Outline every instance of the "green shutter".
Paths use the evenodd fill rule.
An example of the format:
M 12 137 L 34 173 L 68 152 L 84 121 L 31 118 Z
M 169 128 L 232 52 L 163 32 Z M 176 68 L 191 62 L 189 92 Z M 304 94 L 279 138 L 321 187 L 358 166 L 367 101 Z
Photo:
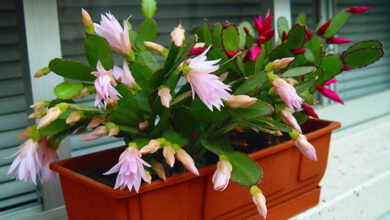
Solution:
M 319 2 L 316 0 L 291 0 L 291 10 L 292 22 L 295 23 L 296 19 L 301 12 L 305 13 L 307 18 L 307 24 L 311 31 L 314 32 L 314 30 L 318 22 L 318 17 L 320 16 L 317 16 L 319 12 L 318 7 Z
M 268 8 L 262 7 L 261 0 L 215 0 L 211 1 L 205 0 L 177 0 L 161 1 L 158 1 L 158 8 L 155 16 L 158 26 L 158 32 L 156 42 L 165 45 L 169 45 L 170 39 L 170 33 L 180 20 L 187 31 L 191 30 L 197 25 L 203 25 L 203 18 L 207 18 L 211 24 L 227 21 L 234 23 L 238 23 L 243 20 L 247 20 L 253 22 L 253 17 L 258 16 L 261 12 L 265 12 Z M 83 44 L 84 32 L 81 20 L 81 7 L 89 12 L 94 22 L 100 22 L 100 14 L 110 11 L 120 22 L 131 16 L 129 20 L 136 30 L 144 18 L 140 6 L 141 0 L 123 0 L 113 1 L 105 0 L 99 1 L 77 0 L 58 0 L 62 53 L 64 58 L 75 59 L 87 63 L 86 59 L 84 55 L 84 48 Z M 81 135 L 71 137 L 72 156 L 79 155 L 112 147 L 123 145 L 124 143 L 119 139 L 104 137 L 95 141 L 85 142 L 80 141 Z M 114 57 L 116 65 L 121 65 L 123 59 L 118 56 Z M 84 100 L 92 105 L 94 96 Z
M 355 6 L 368 6 L 373 8 L 365 13 L 352 15 L 349 20 L 346 26 L 339 32 L 338 36 L 347 38 L 353 40 L 354 42 L 371 39 L 377 39 L 382 41 L 386 52 L 390 51 L 390 31 L 389 27 L 390 17 L 390 1 L 386 0 L 361 0 L 357 1 L 347 0 L 338 0 L 336 5 L 338 10 Z M 351 71 L 345 72 L 337 77 L 339 81 L 336 88 L 342 99 L 346 100 L 384 90 L 390 88 L 390 57 L 387 52 L 379 61 L 369 66 L 362 69 L 358 69 Z M 350 44 L 348 44 L 339 46 L 339 51 L 345 50 Z
M 19 35 L 17 14 L 16 5 L 16 1 L 0 1 L 0 34 L 1 38 L 0 43 L 0 126 L 0 219 L 3 214 L 37 204 L 37 197 L 36 186 L 29 183 L 17 181 L 7 175 L 8 169 L 14 158 L 7 158 L 16 152 L 18 147 L 22 142 L 16 139 L 19 134 L 28 124 L 26 116 L 25 87 L 23 83 L 23 78 L 21 64 L 20 42 L 21 38 Z

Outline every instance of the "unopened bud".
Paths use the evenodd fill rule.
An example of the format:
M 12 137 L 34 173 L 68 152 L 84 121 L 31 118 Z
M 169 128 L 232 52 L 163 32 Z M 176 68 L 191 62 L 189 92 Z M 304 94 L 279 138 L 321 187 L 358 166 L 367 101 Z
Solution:
M 274 60 L 272 63 L 272 68 L 275 72 L 276 71 L 280 69 L 282 69 L 288 66 L 295 58 L 296 57 L 287 57 L 289 58 L 285 58 Z
M 49 102 L 47 101 L 37 101 L 39 102 L 35 102 L 32 106 L 31 104 L 30 108 L 37 109 L 41 109 L 46 108 L 49 104 Z
M 185 31 L 180 23 L 178 26 L 174 28 L 174 29 L 171 33 L 171 39 L 177 47 L 181 47 L 185 38 Z
M 67 117 L 66 122 L 66 124 L 71 125 L 72 125 L 79 121 L 82 117 L 82 113 L 75 111 L 77 112 L 73 112 Z
M 165 159 L 167 164 L 171 167 L 173 167 L 175 162 L 175 154 L 176 152 L 174 148 L 170 145 L 165 145 L 163 149 L 163 155 Z
M 82 98 L 88 96 L 96 91 L 94 91 L 95 89 L 95 87 L 94 86 L 90 86 L 84 85 L 82 89 L 79 93 L 69 99 L 73 99 Z
M 115 128 L 111 128 L 109 131 L 108 136 L 112 137 L 118 135 L 119 131 L 120 131 L 118 127 L 113 127 Z
M 203 42 L 199 42 L 197 43 L 192 47 L 195 48 L 204 48 L 205 47 L 205 43 Z
M 87 126 L 88 129 L 94 128 L 100 125 L 103 121 L 103 120 L 102 116 L 98 115 L 96 116 L 94 116 L 92 120 L 91 120 Z
M 160 96 L 162 105 L 167 108 L 171 107 L 170 106 L 170 103 L 172 99 L 172 97 L 170 93 L 170 89 L 166 87 L 162 87 L 164 88 L 159 89 L 158 94 Z
M 151 165 L 153 166 L 151 167 L 153 170 L 157 175 L 159 177 L 165 181 L 166 181 L 166 175 L 163 165 L 159 162 L 155 162 Z
M 252 200 L 256 206 L 259 213 L 264 218 L 266 218 L 267 212 L 266 202 L 266 198 L 264 196 L 262 192 L 258 187 L 254 185 L 250 188 L 250 192 L 252 196 Z
M 35 111 L 35 112 L 30 114 L 28 117 L 28 119 L 38 119 L 43 117 L 46 113 L 44 110 L 37 110 L 39 111 Z
M 296 80 L 292 78 L 287 78 L 286 80 L 289 84 L 294 85 L 298 84 L 300 83 Z
M 51 71 L 49 67 L 45 67 L 37 71 L 34 75 L 35 78 L 38 78 L 48 74 Z
M 89 14 L 86 10 L 82 9 L 82 17 L 84 28 L 86 33 L 91 34 L 95 33 L 94 32 L 94 27 L 93 23 Z
M 144 43 L 146 47 L 147 47 L 152 51 L 155 53 L 165 57 L 167 57 L 169 52 L 168 49 L 167 49 L 161 45 L 150 41 L 145 41 Z
M 156 140 L 157 139 L 153 139 L 149 141 L 149 143 L 142 148 L 141 148 L 139 152 L 142 154 L 150 154 L 154 153 L 158 150 L 160 149 L 161 145 L 160 141 Z
M 149 171 L 145 169 L 146 170 L 144 170 L 147 181 L 145 182 L 149 182 L 147 183 L 151 184 L 152 178 L 152 177 Z
M 109 133 L 108 132 L 105 126 L 99 126 L 101 127 L 97 127 L 97 128 L 80 139 L 82 141 L 87 141 L 94 140 L 103 136 L 105 136 Z
M 140 122 L 139 125 L 139 130 L 142 131 L 146 130 L 147 129 L 149 125 L 149 121 L 147 120 L 143 121 L 145 122 Z
M 235 124 L 234 127 L 237 132 L 241 133 L 245 132 L 244 131 L 240 125 L 239 124 Z
M 42 118 L 37 127 L 38 130 L 49 125 L 52 122 L 59 118 L 63 112 L 59 106 L 55 106 L 55 107 L 50 108 L 47 112 L 45 116 Z
M 246 95 L 232 95 L 230 100 L 227 100 L 227 106 L 231 108 L 247 108 L 256 103 L 257 99 Z
M 219 76 L 219 80 L 222 82 L 227 78 L 228 74 L 228 72 L 224 72 L 226 73 L 223 73 Z
M 186 169 L 194 174 L 199 176 L 199 174 L 198 170 L 195 165 L 194 161 L 190 155 L 184 150 L 181 148 L 179 148 L 176 152 L 176 157 L 183 165 Z
M 30 125 L 29 127 L 27 127 L 18 135 L 17 140 L 22 140 L 27 138 L 31 138 L 30 137 L 33 131 L 33 129 Z

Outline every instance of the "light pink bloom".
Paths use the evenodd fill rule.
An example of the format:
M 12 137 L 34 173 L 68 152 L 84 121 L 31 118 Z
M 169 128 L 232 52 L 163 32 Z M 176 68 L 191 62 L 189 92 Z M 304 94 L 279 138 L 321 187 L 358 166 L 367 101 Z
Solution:
M 114 66 L 113 71 L 112 70 L 114 78 L 116 79 L 127 87 L 131 89 L 134 85 L 136 83 L 134 77 L 133 77 L 126 60 L 124 60 L 123 65 L 123 69 L 117 66 Z
M 102 13 L 100 24 L 94 24 L 95 28 L 95 32 L 99 35 L 105 38 L 113 49 L 120 55 L 123 56 L 127 56 L 132 50 L 131 51 L 131 46 L 129 38 L 128 29 L 127 25 L 124 25 L 124 26 L 123 30 L 120 24 L 113 15 L 109 12 L 104 16 Z
M 46 137 L 45 137 L 40 140 L 39 144 L 38 153 L 42 164 L 41 175 L 41 181 L 42 183 L 50 181 L 52 181 L 56 182 L 56 176 L 54 172 L 50 170 L 49 165 L 53 162 L 58 160 L 59 158 L 56 148 L 50 147 L 48 141 Z
M 275 93 L 280 96 L 284 103 L 291 109 L 293 109 L 293 107 L 300 108 L 301 108 L 301 104 L 303 100 L 297 93 L 294 87 L 288 83 L 284 80 L 278 77 L 276 77 L 272 82 L 272 84 L 275 90 Z
M 212 111 L 214 105 L 219 111 L 222 105 L 223 107 L 222 99 L 228 100 L 231 99 L 231 95 L 226 91 L 231 91 L 230 86 L 226 85 L 219 80 L 218 76 L 211 74 L 209 74 L 219 69 L 219 65 L 215 65 L 221 60 L 206 61 L 207 57 L 206 55 L 210 48 L 210 47 L 200 55 L 192 59 L 188 60 L 190 69 L 186 75 L 186 80 L 190 83 L 192 90 L 192 98 L 195 99 L 195 94 L 197 94 L 204 104 Z
M 347 12 L 351 13 L 352 14 L 358 13 L 362 13 L 371 9 L 370 7 L 360 6 L 360 7 L 358 6 L 356 7 L 352 7 L 347 10 Z
M 131 191 L 133 186 L 137 194 L 141 184 L 141 177 L 145 182 L 149 182 L 149 181 L 145 173 L 144 166 L 151 167 L 148 163 L 141 159 L 141 155 L 139 151 L 134 147 L 129 147 L 120 155 L 119 162 L 115 166 L 105 173 L 102 174 L 108 175 L 119 172 L 118 173 L 114 189 L 120 188 L 121 190 L 127 187 Z
M 326 86 L 334 83 L 338 81 L 334 79 L 330 79 L 332 80 L 329 80 L 323 84 L 322 85 L 318 85 L 316 86 L 316 90 L 322 94 L 324 96 L 334 101 L 338 102 L 342 104 L 344 104 L 343 100 L 342 100 L 336 92 L 326 87 Z
M 163 151 L 163 155 L 165 159 L 167 164 L 171 167 L 173 167 L 175 162 L 175 156 L 176 152 L 174 148 L 172 146 L 168 145 L 166 145 L 165 147 L 164 145 Z
M 18 180 L 29 181 L 29 180 L 35 184 L 36 184 L 36 176 L 41 168 L 41 164 L 38 152 L 39 142 L 29 139 L 20 146 L 19 146 L 18 150 L 15 154 L 10 157 L 14 157 L 17 153 L 18 155 L 14 160 L 9 169 L 7 174 L 10 174 Z
M 252 200 L 256 206 L 257 209 L 260 215 L 264 217 L 262 218 L 266 218 L 267 214 L 266 199 L 262 192 L 259 189 L 258 191 L 252 194 Z
M 103 136 L 109 135 L 108 134 L 109 132 L 107 130 L 105 126 L 99 126 L 101 127 L 97 127 L 97 128 L 80 139 L 82 141 L 89 141 L 94 140 Z
M 176 158 L 182 163 L 185 168 L 191 172 L 196 175 L 199 175 L 199 173 L 195 165 L 194 161 L 190 155 L 184 150 L 181 148 L 176 151 Z
M 305 136 L 306 135 L 300 134 L 299 135 L 295 140 L 295 144 L 303 155 L 304 155 L 309 159 L 315 161 L 317 161 L 316 151 L 314 147 L 310 144 Z
M 279 113 L 282 118 L 283 122 L 290 126 L 301 133 L 302 133 L 301 129 L 297 121 L 293 115 L 294 111 L 292 109 L 288 108 L 283 108 Z
M 96 89 L 95 106 L 100 108 L 100 103 L 103 99 L 105 108 L 106 108 L 108 100 L 111 98 L 118 100 L 121 96 L 117 90 L 113 87 L 117 85 L 112 75 L 112 70 L 106 71 L 99 60 L 96 67 L 97 71 L 93 72 L 90 73 L 98 78 L 94 81 L 94 85 Z
M 212 180 L 212 181 L 214 185 L 214 190 L 222 191 L 225 190 L 229 183 L 230 178 L 231 176 L 232 166 L 228 160 L 222 159 L 223 160 L 219 160 L 217 164 L 217 168 L 213 175 Z
M 181 47 L 185 38 L 185 31 L 181 24 L 178 25 L 178 26 L 174 28 L 174 29 L 171 33 L 171 39 L 177 47 Z

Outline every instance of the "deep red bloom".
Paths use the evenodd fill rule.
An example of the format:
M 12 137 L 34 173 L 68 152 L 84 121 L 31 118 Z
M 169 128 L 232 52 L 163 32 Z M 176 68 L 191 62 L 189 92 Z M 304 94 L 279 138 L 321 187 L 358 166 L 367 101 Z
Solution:
M 339 37 L 332 37 L 328 39 L 325 41 L 329 44 L 342 44 L 351 42 L 351 40 L 345 38 Z
M 298 49 L 292 50 L 292 53 L 295 55 L 297 55 L 305 53 L 307 51 L 304 49 L 300 48 Z
M 304 104 L 302 105 L 303 111 L 306 115 L 311 116 L 318 119 L 319 118 L 318 116 L 312 107 L 306 104 Z
M 266 42 L 266 38 L 263 36 L 261 36 L 257 38 L 257 44 L 260 45 Z
M 284 31 L 283 32 L 282 37 L 282 41 L 283 43 L 286 39 L 287 41 L 288 36 L 286 32 Z
M 271 28 L 272 18 L 273 16 L 273 12 L 271 12 L 265 19 L 263 25 L 263 27 L 264 31 L 269 29 Z
M 262 22 L 262 18 L 260 14 L 256 19 L 256 17 L 254 18 L 255 26 L 258 32 L 260 33 L 260 29 L 261 30 L 263 26 Z
M 272 29 L 270 29 L 265 31 L 260 35 L 264 37 L 265 37 L 266 41 L 271 39 L 274 35 L 274 30 Z
M 191 56 L 198 55 L 202 53 L 207 49 L 203 47 L 199 47 L 197 48 L 192 48 L 188 54 L 187 55 L 187 56 Z
M 264 32 L 265 32 L 271 29 L 271 26 L 273 14 L 272 12 L 264 19 L 264 23 L 262 20 L 262 17 L 260 16 L 254 18 L 255 26 L 258 32 L 259 36 L 262 36 Z
M 332 79 L 328 81 L 321 85 L 316 86 L 316 90 L 322 94 L 324 96 L 334 101 L 338 102 L 342 104 L 344 104 L 344 103 L 336 92 L 326 87 L 326 86 L 334 83 L 338 81 L 334 79 Z
M 307 26 L 306 24 L 305 28 L 306 26 L 306 35 L 309 39 L 312 38 L 312 34 L 310 30 Z
M 248 31 L 247 27 L 244 26 L 243 28 L 244 32 L 248 35 L 251 35 L 249 33 L 249 29 Z
M 329 20 L 320 27 L 317 32 L 318 35 L 322 36 L 325 32 L 329 26 L 331 22 L 331 19 Z
M 226 53 L 229 58 L 231 58 L 236 55 L 237 52 L 235 51 L 229 51 Z
M 371 9 L 370 7 L 366 7 L 362 6 L 363 7 L 352 7 L 348 9 L 347 8 L 347 12 L 348 12 L 352 14 L 358 13 L 362 13 Z
M 257 55 L 258 57 L 261 53 L 261 49 L 258 45 L 254 44 L 250 49 L 249 51 L 251 58 L 252 61 L 256 61 Z
M 343 71 L 349 71 L 354 69 L 356 69 L 345 65 L 343 68 Z

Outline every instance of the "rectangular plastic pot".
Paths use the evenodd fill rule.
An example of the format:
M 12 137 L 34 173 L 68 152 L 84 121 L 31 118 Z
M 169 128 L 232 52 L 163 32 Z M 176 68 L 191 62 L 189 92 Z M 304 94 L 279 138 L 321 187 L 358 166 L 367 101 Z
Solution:
M 165 182 L 161 180 L 155 180 L 150 184 L 142 184 L 139 194 L 125 190 L 116 190 L 74 171 L 98 165 L 114 165 L 125 147 L 112 149 L 64 160 L 51 164 L 51 169 L 59 173 L 68 216 L 72 220 L 84 219 L 153 220 L 160 219 L 178 220 L 223 219 L 262 219 L 253 204 L 248 189 L 231 182 L 226 190 L 222 192 L 214 191 L 211 179 L 216 165 L 198 168 L 200 175 L 196 176 L 188 172 L 169 177 Z M 250 154 L 248 155 L 257 161 L 265 173 L 260 186 L 267 199 L 268 214 L 267 219 L 285 219 L 316 205 L 319 201 L 320 189 L 318 185 L 326 169 L 331 131 L 341 126 L 339 122 L 309 119 L 304 126 L 317 129 L 305 135 L 309 141 L 315 146 L 318 158 L 317 162 L 310 161 L 303 156 L 295 146 L 293 139 Z

